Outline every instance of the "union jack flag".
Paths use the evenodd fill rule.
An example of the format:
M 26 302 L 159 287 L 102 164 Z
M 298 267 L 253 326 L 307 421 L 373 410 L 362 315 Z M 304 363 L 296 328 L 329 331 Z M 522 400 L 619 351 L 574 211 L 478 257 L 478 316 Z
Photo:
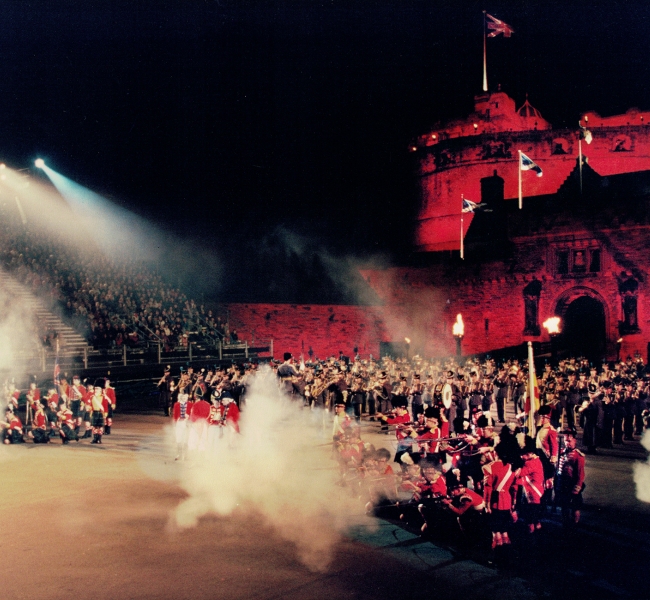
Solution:
M 487 26 L 491 33 L 488 33 L 488 37 L 495 37 L 500 34 L 502 34 L 506 37 L 510 38 L 513 32 L 514 34 L 514 29 L 509 25 L 487 13 L 485 13 L 487 18 L 491 21 L 487 21 Z

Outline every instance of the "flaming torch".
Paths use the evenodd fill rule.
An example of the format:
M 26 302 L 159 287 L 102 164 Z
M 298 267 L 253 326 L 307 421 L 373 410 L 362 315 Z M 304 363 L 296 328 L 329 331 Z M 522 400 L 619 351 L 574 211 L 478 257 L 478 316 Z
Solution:
M 452 331 L 453 335 L 456 339 L 456 353 L 459 360 L 461 359 L 462 355 L 461 346 L 461 342 L 464 335 L 464 324 L 462 319 L 462 315 L 459 313 L 456 318 L 456 321 L 453 325 Z
M 623 337 L 620 337 L 616 342 L 617 353 L 616 362 L 620 362 L 621 358 L 621 350 L 623 341 Z
M 551 361 L 555 362 L 557 357 L 556 338 L 561 333 L 560 329 L 560 325 L 561 319 L 556 316 L 548 318 L 545 322 L 544 320 L 543 326 L 547 331 L 550 337 L 551 353 Z
M 405 343 L 406 353 L 406 358 L 408 361 L 409 357 L 409 353 L 411 340 L 407 337 L 404 338 Z

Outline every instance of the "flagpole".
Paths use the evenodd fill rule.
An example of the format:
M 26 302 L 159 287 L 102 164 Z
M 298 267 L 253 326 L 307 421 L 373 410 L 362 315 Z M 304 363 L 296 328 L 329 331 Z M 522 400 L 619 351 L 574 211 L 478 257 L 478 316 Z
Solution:
M 582 139 L 579 133 L 579 170 L 580 192 L 581 196 L 583 191 L 582 169 L 582 147 L 581 143 Z
M 534 361 L 532 341 L 528 341 L 528 354 L 529 386 L 529 413 L 528 417 L 529 421 L 528 434 L 531 437 L 535 437 L 536 433 L 535 414 L 535 404 L 536 402 L 535 397 L 534 380 L 535 378 Z
M 521 211 L 523 202 L 522 191 L 522 154 L 521 150 L 518 150 L 518 207 Z
M 465 195 L 461 194 L 461 217 L 460 240 L 460 256 L 461 260 L 464 260 L 464 215 L 463 211 L 464 205 L 464 196 Z
M 486 92 L 488 91 L 487 76 L 486 50 L 486 11 L 483 11 L 483 91 Z

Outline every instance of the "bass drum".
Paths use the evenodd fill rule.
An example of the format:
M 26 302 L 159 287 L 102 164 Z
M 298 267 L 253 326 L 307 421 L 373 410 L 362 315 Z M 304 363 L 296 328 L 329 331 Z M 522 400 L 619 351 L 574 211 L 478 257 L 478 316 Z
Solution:
M 442 401 L 445 408 L 448 409 L 451 407 L 452 403 L 453 392 L 452 385 L 446 382 L 443 387 L 442 394 Z

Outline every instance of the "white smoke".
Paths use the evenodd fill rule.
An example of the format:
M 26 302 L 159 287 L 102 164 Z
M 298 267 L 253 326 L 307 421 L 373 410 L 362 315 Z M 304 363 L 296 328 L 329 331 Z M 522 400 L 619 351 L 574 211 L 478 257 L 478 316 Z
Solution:
M 636 486 L 638 499 L 644 502 L 650 503 L 650 458 L 645 463 L 637 462 L 634 466 L 634 479 Z M 646 430 L 642 439 L 642 444 L 646 450 L 650 452 L 650 430 Z
M 338 486 L 339 475 L 337 464 L 331 457 L 331 420 L 322 418 L 322 414 L 302 408 L 301 403 L 294 402 L 280 392 L 274 374 L 267 367 L 254 378 L 246 393 L 246 404 L 241 417 L 241 434 L 221 438 L 215 450 L 192 456 L 183 466 L 179 483 L 190 496 L 177 507 L 174 516 L 175 526 L 194 527 L 201 517 L 209 514 L 228 515 L 237 510 L 259 515 L 284 538 L 296 544 L 300 560 L 313 571 L 324 571 L 330 562 L 335 544 L 345 529 L 364 520 L 362 505 L 349 489 Z

